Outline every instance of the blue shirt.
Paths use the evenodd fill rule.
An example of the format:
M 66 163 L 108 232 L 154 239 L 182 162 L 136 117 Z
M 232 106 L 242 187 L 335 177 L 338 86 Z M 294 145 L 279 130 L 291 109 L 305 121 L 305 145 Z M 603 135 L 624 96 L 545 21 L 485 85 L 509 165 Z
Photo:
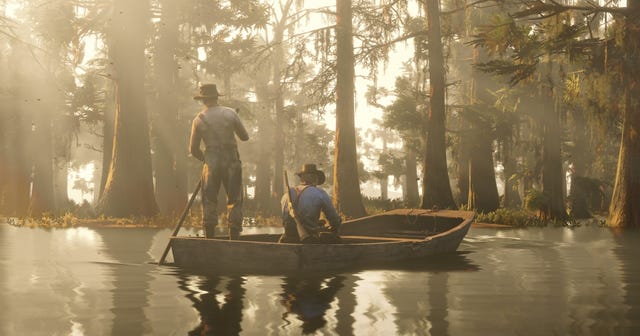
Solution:
M 329 196 L 323 189 L 313 186 L 298 185 L 294 188 L 290 188 L 290 192 L 292 203 L 295 204 L 297 196 L 296 188 L 299 194 L 304 189 L 299 198 L 296 208 L 296 213 L 301 220 L 304 227 L 311 233 L 317 233 L 323 229 L 319 223 L 320 215 L 323 212 L 331 227 L 337 229 L 341 224 L 341 219 L 337 211 L 333 205 Z M 281 200 L 282 208 L 282 218 L 285 223 L 290 220 L 294 220 L 289 215 L 287 198 L 285 194 Z

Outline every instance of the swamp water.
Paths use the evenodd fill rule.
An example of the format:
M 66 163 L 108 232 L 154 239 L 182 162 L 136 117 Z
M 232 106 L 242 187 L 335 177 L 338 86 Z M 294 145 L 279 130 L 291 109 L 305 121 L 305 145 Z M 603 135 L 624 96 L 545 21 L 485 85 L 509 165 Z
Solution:
M 398 265 L 392 268 L 321 274 L 276 276 L 217 274 L 189 274 L 172 267 L 155 265 L 166 244 L 170 229 L 93 228 L 40 229 L 17 227 L 0 223 L 0 335 L 200 335 L 206 331 L 213 335 L 298 335 L 302 334 L 345 335 L 640 335 L 640 232 L 630 231 L 618 234 L 601 227 L 505 229 L 472 228 L 455 255 L 430 259 L 417 265 Z M 246 228 L 244 233 L 279 232 L 273 228 Z

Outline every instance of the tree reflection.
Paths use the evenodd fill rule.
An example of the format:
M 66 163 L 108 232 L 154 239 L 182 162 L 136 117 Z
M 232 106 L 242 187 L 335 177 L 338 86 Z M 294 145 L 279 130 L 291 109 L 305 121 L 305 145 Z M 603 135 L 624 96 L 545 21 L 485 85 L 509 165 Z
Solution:
M 612 334 L 633 335 L 640 335 L 640 265 L 637 260 L 640 252 L 640 231 L 636 230 L 625 230 L 617 229 L 612 231 L 616 245 L 614 251 L 620 265 L 617 269 L 620 273 L 621 277 L 621 286 L 624 290 L 624 296 L 623 301 L 626 306 L 626 310 L 624 312 L 626 323 L 619 323 L 617 327 L 602 330 Z M 605 312 L 611 314 L 610 312 Z
M 246 291 L 244 287 L 245 282 L 245 278 L 238 276 L 231 277 L 225 286 L 226 292 L 221 292 L 216 288 L 222 283 L 222 278 L 216 275 L 209 275 L 199 277 L 194 279 L 185 275 L 180 275 L 179 288 L 188 293 L 186 297 L 193 302 L 193 307 L 200 313 L 200 324 L 188 333 L 188 335 L 238 335 L 242 330 L 241 326 L 243 309 L 243 300 Z
M 149 332 L 149 322 L 143 310 L 149 305 L 149 286 L 153 278 L 149 273 L 141 271 L 140 267 L 153 267 L 147 263 L 152 260 L 148 253 L 151 247 L 153 237 L 158 231 L 154 229 L 139 229 L 99 228 L 95 230 L 101 237 L 104 245 L 104 252 L 116 262 L 105 264 L 111 267 L 111 273 L 113 277 L 113 306 L 111 310 L 114 315 L 111 335 L 141 335 Z
M 389 301 L 397 309 L 396 324 L 400 334 L 412 334 L 447 335 L 451 334 L 449 327 L 449 272 L 459 272 L 476 271 L 480 268 L 471 262 L 465 255 L 467 253 L 456 253 L 398 265 L 393 268 L 402 270 L 403 274 L 399 278 L 394 272 L 393 286 L 389 286 L 384 291 Z
M 287 309 L 283 316 L 285 320 L 289 314 L 294 314 L 302 323 L 302 332 L 305 334 L 312 333 L 325 326 L 326 322 L 325 315 L 331 304 L 335 299 L 338 292 L 344 285 L 344 276 L 336 276 L 327 278 L 323 277 L 304 277 L 292 276 L 284 279 L 282 298 L 281 302 Z

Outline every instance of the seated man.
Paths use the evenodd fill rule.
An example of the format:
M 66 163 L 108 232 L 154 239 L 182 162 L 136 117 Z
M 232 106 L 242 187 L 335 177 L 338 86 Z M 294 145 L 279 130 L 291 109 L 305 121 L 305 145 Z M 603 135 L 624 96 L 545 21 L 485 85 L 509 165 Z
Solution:
M 287 243 L 334 243 L 339 242 L 338 230 L 341 224 L 341 219 L 332 203 L 328 194 L 323 189 L 316 187 L 325 181 L 326 177 L 323 171 L 317 169 L 315 164 L 305 164 L 300 172 L 295 174 L 300 177 L 300 184 L 289 189 L 289 194 L 297 216 L 307 236 L 300 240 L 299 230 L 295 221 L 290 215 L 287 195 L 284 195 L 281 202 L 282 206 L 282 214 L 284 229 L 284 233 L 280 239 L 280 242 Z M 328 221 L 328 226 L 325 226 L 325 222 L 319 219 L 322 212 Z

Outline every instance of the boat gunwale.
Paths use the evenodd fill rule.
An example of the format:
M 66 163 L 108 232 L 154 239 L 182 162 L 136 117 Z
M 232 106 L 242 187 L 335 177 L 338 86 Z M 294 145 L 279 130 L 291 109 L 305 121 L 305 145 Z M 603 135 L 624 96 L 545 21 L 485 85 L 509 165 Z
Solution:
M 368 246 L 382 244 L 422 243 L 434 240 L 444 236 L 448 236 L 457 231 L 463 230 L 466 226 L 471 225 L 475 217 L 475 212 L 471 211 L 455 210 L 440 210 L 418 209 L 425 211 L 417 214 L 403 214 L 398 212 L 409 210 L 410 212 L 417 209 L 395 209 L 384 213 L 371 215 L 351 220 L 349 221 L 363 221 L 372 218 L 383 216 L 401 215 L 410 216 L 422 216 L 427 214 L 431 217 L 456 218 L 462 219 L 462 222 L 448 230 L 420 239 L 371 236 L 348 236 L 350 235 L 341 236 L 342 238 L 361 239 L 382 240 L 373 242 L 356 242 L 328 244 L 316 244 L 288 243 L 246 240 L 230 240 L 224 236 L 211 238 L 187 236 L 178 236 L 170 237 L 171 240 L 188 240 L 214 242 L 218 242 L 230 244 L 241 243 L 266 245 L 295 247 L 302 246 L 312 246 L 316 245 L 321 246 L 327 245 L 338 246 L 342 245 L 357 246 L 366 245 Z M 467 217 L 459 216 L 460 213 L 467 214 Z M 246 235 L 243 237 L 250 237 L 250 235 Z

